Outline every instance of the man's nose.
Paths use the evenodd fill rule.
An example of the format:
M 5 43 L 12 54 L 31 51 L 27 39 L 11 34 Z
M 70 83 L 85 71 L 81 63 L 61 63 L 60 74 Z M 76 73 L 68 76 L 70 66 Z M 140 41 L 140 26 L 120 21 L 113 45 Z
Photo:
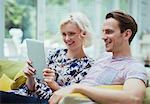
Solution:
M 107 38 L 107 37 L 103 32 L 102 36 L 102 40 L 106 40 Z

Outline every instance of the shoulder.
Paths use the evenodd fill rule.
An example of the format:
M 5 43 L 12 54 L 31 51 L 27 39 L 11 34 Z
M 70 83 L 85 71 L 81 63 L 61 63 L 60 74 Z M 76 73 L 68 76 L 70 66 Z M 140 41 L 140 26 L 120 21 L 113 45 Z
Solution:
M 67 49 L 58 49 L 54 48 L 56 49 L 52 49 L 48 51 L 47 59 L 47 63 L 50 64 L 56 64 L 58 61 L 60 64 L 60 61 L 61 63 L 63 58 L 64 60 L 66 55 Z
M 94 63 L 94 59 L 88 56 L 85 57 L 81 60 L 86 63 Z
M 107 53 L 105 52 L 106 53 L 102 53 L 102 55 L 96 59 L 95 59 L 94 63 L 96 64 L 100 63 L 104 63 L 112 59 L 112 54 Z
M 128 61 L 126 67 L 129 71 L 146 71 L 145 66 L 144 68 L 144 64 L 142 64 L 142 62 L 136 59 L 132 58 L 129 60 Z
M 147 83 L 148 77 L 146 69 L 144 66 L 144 64 L 142 64 L 139 60 L 133 59 L 131 60 L 130 60 L 126 66 L 126 71 L 127 69 L 126 75 L 126 79 L 133 78 L 139 79 L 143 81 L 143 83 L 144 81 L 146 85 Z
M 90 66 L 94 63 L 94 59 L 89 56 L 87 54 L 81 58 L 78 58 L 77 60 L 78 64 L 79 62 L 82 67 L 88 67 L 86 66 L 90 67 L 92 67 Z

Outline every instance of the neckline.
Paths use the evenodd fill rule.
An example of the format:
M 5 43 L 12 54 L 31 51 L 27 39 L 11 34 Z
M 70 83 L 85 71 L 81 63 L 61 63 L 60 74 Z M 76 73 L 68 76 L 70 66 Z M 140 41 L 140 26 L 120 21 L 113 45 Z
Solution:
M 86 55 L 80 58 L 69 58 L 67 57 L 67 53 L 68 49 L 64 49 L 65 52 L 64 55 L 67 60 L 84 60 L 90 57 L 86 56 L 88 55 Z
M 112 60 L 119 60 L 128 59 L 132 59 L 132 56 L 121 56 L 113 57 L 112 55 Z

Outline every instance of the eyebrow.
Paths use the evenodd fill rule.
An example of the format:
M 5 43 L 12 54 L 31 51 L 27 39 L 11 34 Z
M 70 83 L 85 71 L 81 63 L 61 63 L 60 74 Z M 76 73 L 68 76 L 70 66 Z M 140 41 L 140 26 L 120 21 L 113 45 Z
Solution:
M 102 31 L 111 31 L 109 30 L 113 31 L 113 29 L 102 29 Z

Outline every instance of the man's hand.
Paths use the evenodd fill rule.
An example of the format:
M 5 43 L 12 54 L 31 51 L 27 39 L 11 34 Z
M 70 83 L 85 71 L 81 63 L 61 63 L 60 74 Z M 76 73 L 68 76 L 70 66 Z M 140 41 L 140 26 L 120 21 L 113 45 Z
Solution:
M 70 85 L 72 86 L 68 86 L 60 89 L 54 92 L 52 96 L 50 97 L 49 104 L 58 104 L 62 97 L 63 97 L 67 94 L 73 93 L 75 89 L 77 86 L 78 85 Z

